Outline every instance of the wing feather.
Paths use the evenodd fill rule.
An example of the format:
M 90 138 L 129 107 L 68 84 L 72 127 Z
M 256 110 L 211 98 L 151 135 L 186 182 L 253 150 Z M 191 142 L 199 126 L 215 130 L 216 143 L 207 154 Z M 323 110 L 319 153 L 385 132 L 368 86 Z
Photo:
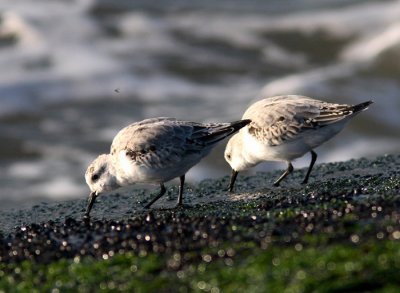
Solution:
M 278 145 L 288 141 L 294 140 L 307 131 L 311 131 L 338 122 L 354 113 L 354 106 L 343 104 L 333 104 L 301 96 L 290 95 L 292 96 L 280 96 L 259 101 L 254 104 L 247 110 L 243 116 L 244 119 L 251 119 L 252 121 L 248 126 L 248 131 L 260 141 L 271 146 Z
M 129 125 L 123 129 L 117 134 L 112 143 L 110 153 L 114 156 L 118 156 L 122 149 L 134 164 L 154 168 L 157 166 L 164 168 L 176 164 L 189 157 L 203 157 L 217 142 L 231 134 L 251 121 L 241 121 L 229 123 L 212 123 L 206 124 L 177 120 L 173 118 L 153 118 Z
M 168 119 L 148 119 L 147 123 L 140 122 L 132 124 L 121 130 L 114 139 L 110 151 L 111 155 L 117 155 L 121 150 L 125 150 L 127 156 L 131 159 L 133 164 L 154 168 L 163 166 L 164 167 L 178 163 L 187 151 L 186 139 L 190 134 L 190 126 L 184 127 L 175 123 L 176 120 Z

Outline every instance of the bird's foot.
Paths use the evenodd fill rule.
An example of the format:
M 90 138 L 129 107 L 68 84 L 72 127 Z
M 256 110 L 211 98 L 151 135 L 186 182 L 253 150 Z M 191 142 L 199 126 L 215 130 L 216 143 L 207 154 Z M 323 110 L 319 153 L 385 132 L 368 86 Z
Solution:
M 186 209 L 191 208 L 191 206 L 187 204 L 181 203 L 179 205 L 179 203 L 173 208 L 176 209 Z
M 90 218 L 91 220 L 90 215 L 85 214 L 82 218 L 82 221 L 86 223 L 90 222 Z

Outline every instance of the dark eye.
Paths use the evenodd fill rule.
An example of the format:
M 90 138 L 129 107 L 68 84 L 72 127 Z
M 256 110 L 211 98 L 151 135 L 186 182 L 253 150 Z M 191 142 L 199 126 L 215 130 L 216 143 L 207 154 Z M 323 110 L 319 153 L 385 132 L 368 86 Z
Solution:
M 94 174 L 93 176 L 92 174 L 91 180 L 94 182 L 98 180 L 99 179 L 99 175 L 98 174 Z
M 231 154 L 228 154 L 227 157 L 230 161 L 231 158 Z

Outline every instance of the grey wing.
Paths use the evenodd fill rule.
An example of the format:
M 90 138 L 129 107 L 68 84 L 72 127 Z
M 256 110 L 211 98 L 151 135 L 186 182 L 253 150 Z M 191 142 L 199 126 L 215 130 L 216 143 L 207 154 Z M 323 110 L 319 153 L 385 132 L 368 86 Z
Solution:
M 354 113 L 353 106 L 344 104 L 333 104 L 300 96 L 296 99 L 280 99 L 263 103 L 257 103 L 248 109 L 242 118 L 248 118 L 252 120 L 248 127 L 249 133 L 253 135 L 259 140 L 269 145 L 279 145 L 284 142 L 295 140 L 307 131 L 312 131 L 340 121 Z
M 153 118 L 132 124 L 121 130 L 114 139 L 111 148 L 111 155 L 118 156 L 122 150 L 131 159 L 133 163 L 144 166 L 150 166 L 154 169 L 157 165 L 163 168 L 174 165 L 184 160 L 196 160 L 201 158 L 206 155 L 216 143 L 237 131 L 250 122 L 249 120 L 239 121 L 228 123 L 215 123 L 205 124 L 193 122 L 177 120 L 173 118 Z
M 111 155 L 119 155 L 120 151 L 124 151 L 126 156 L 130 158 L 134 164 L 155 168 L 158 166 L 161 168 L 175 164 L 181 161 L 188 151 L 187 144 L 187 138 L 190 134 L 190 127 L 182 127 L 178 126 L 174 123 L 175 119 L 171 118 L 154 118 L 135 123 L 121 130 L 114 139 L 111 148 Z

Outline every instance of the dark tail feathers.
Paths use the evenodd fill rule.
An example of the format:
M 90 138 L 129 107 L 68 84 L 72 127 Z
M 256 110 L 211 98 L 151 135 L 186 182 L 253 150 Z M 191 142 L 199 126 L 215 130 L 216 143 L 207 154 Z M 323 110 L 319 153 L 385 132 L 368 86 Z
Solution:
M 251 120 L 247 119 L 243 119 L 245 120 L 234 121 L 236 122 L 225 123 L 228 124 L 227 126 L 219 127 L 213 132 L 199 139 L 203 144 L 214 144 L 220 141 L 238 131 L 245 126 L 251 122 Z
M 232 132 L 230 134 L 237 132 L 239 130 L 251 122 L 251 120 L 249 119 L 245 119 L 243 120 L 235 121 L 230 123 L 230 127 L 232 128 Z M 227 128 L 229 128 L 228 126 Z
M 356 113 L 367 109 L 373 102 L 374 101 L 366 101 L 368 102 L 364 102 L 353 106 L 352 109 L 353 113 Z

